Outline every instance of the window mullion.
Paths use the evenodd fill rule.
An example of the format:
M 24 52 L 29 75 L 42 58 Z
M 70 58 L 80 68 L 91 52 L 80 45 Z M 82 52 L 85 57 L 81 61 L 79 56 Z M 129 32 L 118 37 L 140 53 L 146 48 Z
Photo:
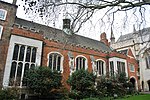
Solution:
M 23 64 L 24 64 L 26 56 L 27 48 L 27 46 L 25 46 L 25 48 L 23 60 Z
M 31 47 L 31 51 L 30 54 L 31 52 L 30 57 L 30 61 L 28 62 L 32 63 L 31 62 L 32 57 L 33 47 Z
M 55 63 L 56 67 L 56 71 L 57 70 L 57 66 L 58 58 L 59 55 L 56 55 L 56 65 Z
M 120 73 L 122 73 L 122 63 L 120 61 Z
M 83 63 L 83 58 L 81 58 L 81 69 L 85 68 L 83 66 L 84 61 Z
M 20 86 L 22 86 L 22 82 L 24 73 L 25 61 L 26 54 L 27 50 L 27 46 L 25 46 L 25 49 L 23 61 L 22 64 L 23 62 L 22 68 L 21 79 L 20 83 L 21 81 Z M 30 68 L 30 63 L 29 66 Z
M 20 86 L 22 86 L 22 82 L 24 74 L 24 71 L 25 63 L 23 63 L 22 68 L 21 79 L 20 83 L 21 81 Z
M 20 44 L 19 47 L 18 54 L 17 61 L 19 61 L 20 52 L 21 46 Z
M 112 68 L 113 66 L 112 72 L 113 70 L 113 76 L 114 74 L 114 63 L 112 61 Z
M 100 65 L 100 75 L 102 75 L 102 63 L 103 62 L 99 61 Z
M 54 65 L 53 67 L 54 63 L 54 54 L 52 54 L 52 71 L 53 69 Z
M 82 69 L 81 68 L 81 67 L 80 64 L 81 66 L 80 62 L 81 64 L 80 59 L 79 57 L 78 62 L 78 70 Z
M 100 68 L 99 61 L 97 61 L 98 65 L 98 75 L 100 75 Z
M 78 58 L 78 71 L 80 68 L 80 58 Z
M 16 67 L 15 76 L 14 81 L 16 84 L 17 73 L 18 67 L 18 63 L 20 62 L 17 62 Z

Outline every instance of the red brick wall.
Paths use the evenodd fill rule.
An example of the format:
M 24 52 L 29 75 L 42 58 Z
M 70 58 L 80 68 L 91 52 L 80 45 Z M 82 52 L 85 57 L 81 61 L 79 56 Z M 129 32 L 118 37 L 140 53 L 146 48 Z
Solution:
M 82 55 L 86 57 L 88 61 L 87 60 L 88 64 L 88 69 L 91 73 L 92 71 L 92 65 L 90 57 L 90 55 L 93 55 L 95 59 L 101 59 L 105 61 L 106 63 L 107 70 L 106 68 L 107 72 L 108 70 L 108 61 L 107 56 L 109 55 L 100 51 L 96 51 L 88 48 L 84 48 L 79 46 L 69 45 L 69 44 L 67 45 L 50 40 L 44 39 L 42 35 L 43 34 L 35 33 L 34 33 L 28 30 L 23 30 L 25 29 L 18 28 L 14 26 L 13 30 L 12 28 L 12 33 L 13 35 L 17 35 L 25 37 L 28 37 L 33 39 L 42 40 L 44 43 L 43 48 L 42 61 L 41 66 L 47 66 L 48 60 L 48 54 L 51 52 L 57 52 L 61 53 L 64 57 L 63 64 L 63 71 L 62 76 L 63 74 L 63 80 L 62 80 L 64 85 L 68 88 L 70 87 L 66 84 L 66 81 L 68 78 L 70 74 L 69 62 L 68 55 L 68 51 L 71 51 L 74 57 L 79 56 L 77 55 Z M 75 64 L 75 61 L 74 62 Z
M 82 55 L 86 57 L 88 61 L 88 69 L 91 73 L 92 69 L 92 65 L 90 57 L 90 55 L 94 56 L 95 59 L 101 59 L 105 61 L 106 63 L 106 71 L 109 72 L 109 62 L 108 58 L 115 57 L 116 57 L 128 60 L 127 61 L 127 63 L 131 63 L 134 64 L 136 69 L 134 70 L 137 70 L 138 66 L 136 61 L 133 57 L 132 59 L 126 55 L 119 53 L 114 51 L 110 53 L 105 53 L 101 51 L 97 51 L 92 49 L 79 46 L 72 45 L 68 44 L 63 44 L 52 40 L 48 40 L 43 38 L 42 34 L 38 33 L 30 32 L 32 31 L 22 29 L 20 28 L 14 27 L 12 30 L 12 34 L 21 36 L 28 37 L 30 38 L 39 40 L 44 42 L 43 47 L 42 57 L 42 61 L 41 66 L 47 66 L 48 60 L 48 54 L 51 52 L 57 52 L 61 53 L 64 57 L 63 64 L 63 74 L 62 72 L 63 79 L 62 81 L 65 86 L 69 89 L 69 87 L 66 82 L 70 74 L 69 62 L 68 55 L 68 51 L 71 51 L 74 57 L 74 58 L 79 55 Z M 136 75 L 136 71 L 134 72 L 130 72 L 129 69 L 129 65 L 128 68 L 129 77 L 131 76 L 135 76 L 137 81 L 137 79 L 138 79 Z M 129 54 L 131 54 L 130 52 Z M 74 62 L 75 64 L 75 61 Z
M 63 74 L 63 80 L 62 80 L 64 85 L 68 88 L 70 87 L 66 84 L 66 81 L 68 78 L 70 74 L 69 62 L 68 55 L 68 51 L 71 51 L 74 57 L 74 58 L 79 55 L 82 55 L 86 57 L 88 61 L 88 69 L 91 73 L 92 69 L 92 65 L 90 57 L 90 55 L 94 56 L 95 59 L 101 59 L 105 61 L 106 63 L 106 71 L 109 72 L 109 65 L 108 58 L 115 57 L 116 57 L 128 60 L 127 61 L 127 63 L 131 63 L 134 64 L 136 69 L 135 70 L 137 70 L 138 66 L 136 60 L 133 58 L 128 57 L 125 55 L 114 51 L 110 53 L 105 53 L 100 51 L 96 51 L 92 49 L 73 45 L 65 44 L 60 43 L 55 41 L 44 39 L 41 34 L 34 33 L 30 31 L 21 29 L 14 27 L 12 31 L 12 34 L 18 35 L 35 39 L 40 40 L 42 40 L 44 42 L 42 56 L 42 62 L 41 66 L 47 66 L 48 60 L 48 54 L 51 52 L 57 52 L 61 53 L 64 57 L 63 64 L 63 71 L 62 76 Z M 130 72 L 129 67 L 128 65 L 128 69 L 129 77 L 131 76 L 135 76 L 136 78 L 137 81 L 138 79 L 136 73 L 136 71 L 134 72 Z M 131 54 L 130 52 L 129 54 Z M 74 62 L 75 64 L 75 61 Z
M 11 34 L 16 35 L 17 35 L 30 38 L 43 41 L 44 39 L 42 35 L 43 34 L 36 33 L 32 33 L 31 31 L 20 28 L 18 28 L 14 26 L 12 30 L 11 29 Z
M 128 70 L 129 78 L 131 78 L 133 76 L 136 80 L 138 84 L 138 88 L 140 91 L 140 80 L 139 80 L 137 75 L 138 69 L 139 66 L 137 61 L 134 57 L 132 52 L 130 48 L 128 51 L 128 55 L 127 60 Z M 134 65 L 135 69 L 135 72 L 131 72 L 130 69 L 129 63 L 130 64 Z
M 69 62 L 68 55 L 68 51 L 71 51 L 74 57 L 74 58 L 79 55 L 82 55 L 87 58 L 88 62 L 88 71 L 92 72 L 92 65 L 90 57 L 90 55 L 92 55 L 96 58 L 94 59 L 101 59 L 105 61 L 106 62 L 107 62 L 106 55 L 108 55 L 101 52 L 96 52 L 96 51 L 83 48 L 74 46 L 66 45 L 64 47 L 64 44 L 54 42 L 52 41 L 46 40 L 43 42 L 47 43 L 44 45 L 43 53 L 42 62 L 42 66 L 47 66 L 48 58 L 48 54 L 51 52 L 57 52 L 61 53 L 64 57 L 63 66 L 63 83 L 66 87 L 70 88 L 69 87 L 66 83 L 67 80 L 70 74 Z M 75 66 L 75 62 L 74 60 L 74 64 Z

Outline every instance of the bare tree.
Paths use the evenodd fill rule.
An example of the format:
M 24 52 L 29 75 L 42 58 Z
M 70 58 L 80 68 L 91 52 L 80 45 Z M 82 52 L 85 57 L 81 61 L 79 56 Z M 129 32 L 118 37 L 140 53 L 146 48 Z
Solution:
M 85 22 L 89 21 L 90 22 L 96 12 L 103 11 L 100 18 L 99 17 L 100 24 L 101 22 L 103 26 L 105 23 L 106 18 L 108 23 L 109 21 L 109 25 L 113 26 L 116 16 L 115 14 L 122 12 L 125 14 L 124 21 L 123 25 L 125 26 L 128 21 L 129 17 L 128 15 L 130 11 L 134 17 L 136 23 L 137 22 L 139 26 L 144 23 L 146 22 L 145 17 L 145 12 L 148 7 L 150 4 L 150 0 L 21 0 L 24 1 L 24 6 L 23 6 L 26 13 L 35 13 L 37 17 L 37 14 L 48 23 L 53 21 L 55 25 L 55 20 L 57 20 L 59 16 L 69 18 L 72 20 L 71 28 L 74 32 L 78 32 Z M 122 15 L 119 16 L 123 17 Z

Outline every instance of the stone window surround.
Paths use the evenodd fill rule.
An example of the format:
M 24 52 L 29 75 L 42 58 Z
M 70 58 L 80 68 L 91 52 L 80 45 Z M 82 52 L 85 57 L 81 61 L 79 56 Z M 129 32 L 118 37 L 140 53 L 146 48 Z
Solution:
M 15 35 L 11 35 L 10 39 L 10 43 L 8 48 L 8 52 L 7 56 L 6 63 L 4 71 L 3 82 L 3 86 L 4 88 L 9 86 L 9 81 L 11 66 L 13 54 L 14 49 L 14 45 L 16 44 L 29 45 L 27 46 L 37 47 L 37 51 L 36 62 L 35 62 L 37 66 L 40 66 L 41 62 L 42 48 L 42 46 L 43 42 L 38 40 L 33 39 L 19 36 Z M 22 88 L 21 85 L 20 88 Z
M 114 73 L 117 73 L 117 69 L 118 71 L 117 66 L 117 61 L 124 62 L 125 64 L 125 71 L 127 78 L 128 76 L 127 64 L 127 60 L 122 58 L 114 57 L 110 58 L 109 59 L 109 70 L 110 68 L 110 62 L 113 61 L 114 65 Z
M 76 66 L 77 58 L 79 57 L 83 57 L 85 60 L 85 70 L 89 69 L 88 68 L 88 61 L 86 57 L 82 55 L 79 55 L 75 57 L 75 69 L 76 71 Z
M 30 55 L 28 56 L 31 58 L 27 59 L 29 57 L 27 57 L 29 48 L 30 46 L 18 44 L 15 44 L 13 53 L 12 62 L 11 64 L 12 64 L 16 63 L 16 65 L 14 66 L 11 65 L 10 77 L 9 79 L 12 79 L 10 80 L 9 81 L 9 85 L 12 86 L 23 86 L 23 83 L 22 83 L 24 75 L 25 75 L 25 70 L 27 66 L 28 68 L 26 69 L 30 69 L 31 67 L 35 67 L 36 65 L 35 61 L 36 59 L 36 55 L 34 55 L 32 56 L 33 52 L 33 48 L 34 48 L 38 49 L 35 47 L 31 47 Z M 20 51 L 23 46 L 24 48 L 23 58 L 21 61 L 20 59 L 21 52 Z M 15 49 L 16 46 L 20 47 L 18 48 L 17 57 L 18 58 L 14 57 L 17 55 L 13 55 L 16 54 L 15 51 L 16 47 Z M 11 73 L 14 73 L 14 79 L 11 75 Z M 15 71 L 13 72 L 12 66 L 13 67 L 15 67 Z M 33 57 L 34 56 L 35 56 L 34 62 L 33 60 L 32 62 Z M 19 72 L 19 68 L 21 68 L 20 72 Z M 18 77 L 19 74 L 18 73 L 20 73 L 20 76 Z M 13 82 L 11 83 L 10 83 L 11 81 Z M 28 67 L 27 65 L 28 63 Z
M 0 24 L 0 40 L 2 38 L 3 28 L 2 24 L 1 26 Z
M 106 74 L 106 62 L 104 60 L 100 59 L 96 59 L 95 62 L 96 66 L 95 65 L 97 72 L 97 76 L 101 76 Z M 100 75 L 98 72 L 97 68 L 97 64 L 96 63 L 99 61 L 103 62 L 103 74 Z M 101 72 L 102 74 L 102 69 Z
M 47 55 L 48 62 L 47 60 L 47 66 L 49 66 L 49 55 L 51 54 L 55 54 L 55 53 L 61 56 L 60 66 L 60 70 L 62 74 L 63 72 L 63 65 L 64 57 L 61 53 L 53 51 L 51 52 Z
M 1 16 L 0 19 L 1 20 L 6 20 L 7 12 L 6 10 L 2 9 L 0 9 L 0 13 L 2 12 L 3 13 L 4 13 L 3 19 Z M 0 15 L 1 15 L 2 14 L 0 14 Z

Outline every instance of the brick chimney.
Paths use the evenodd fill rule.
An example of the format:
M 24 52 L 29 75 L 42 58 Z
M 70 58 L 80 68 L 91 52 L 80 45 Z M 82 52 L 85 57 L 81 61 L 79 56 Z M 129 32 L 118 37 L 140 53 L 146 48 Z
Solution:
M 102 33 L 101 33 L 100 37 L 100 41 L 104 43 L 105 45 L 109 46 L 109 44 L 108 40 L 106 36 L 106 33 L 104 32 Z
M 12 4 L 16 5 L 17 1 L 18 0 L 13 0 Z

